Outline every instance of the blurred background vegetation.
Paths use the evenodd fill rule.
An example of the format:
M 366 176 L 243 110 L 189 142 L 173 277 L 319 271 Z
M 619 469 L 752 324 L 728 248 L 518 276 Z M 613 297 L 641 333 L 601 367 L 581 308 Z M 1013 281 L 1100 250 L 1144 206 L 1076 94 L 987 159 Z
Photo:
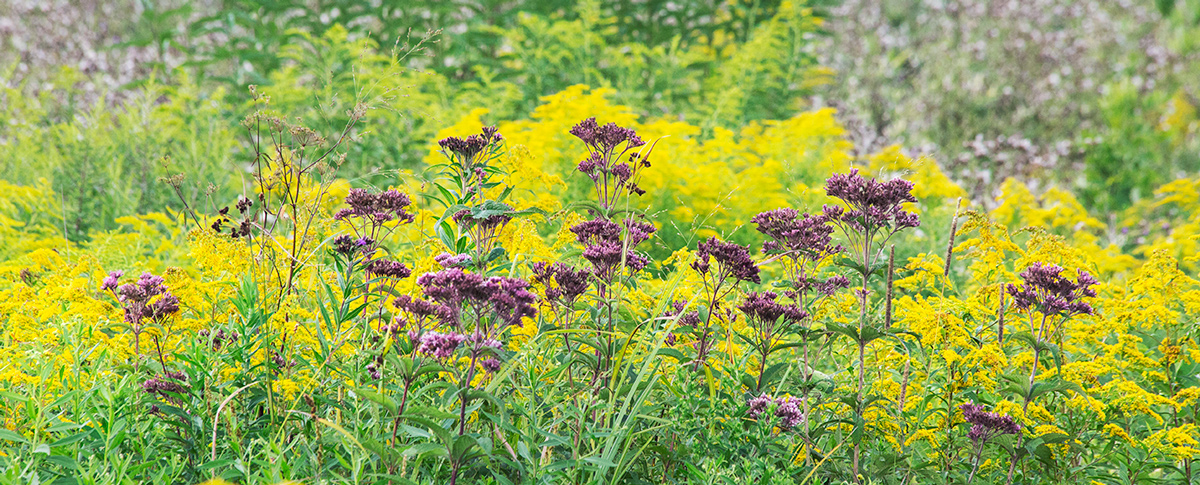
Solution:
M 1200 96 L 1200 0 L 1032 0 L 1013 2 L 974 0 L 814 0 L 808 3 L 774 0 L 587 0 L 571 3 L 548 0 L 454 0 L 419 2 L 327 0 L 2 0 L 0 4 L 0 171 L 13 184 L 49 187 L 60 199 L 61 223 L 71 240 L 116 226 L 117 216 L 159 210 L 177 199 L 160 177 L 186 173 L 191 201 L 206 193 L 225 201 L 243 190 L 246 162 L 238 122 L 251 108 L 248 85 L 264 86 L 275 109 L 335 136 L 358 101 L 380 107 L 346 135 L 355 139 L 343 173 L 355 176 L 351 183 L 387 185 L 397 172 L 418 171 L 437 132 L 477 108 L 487 108 L 486 122 L 527 118 L 544 97 L 578 84 L 611 89 L 610 100 L 648 119 L 683 120 L 702 129 L 695 137 L 707 138 L 754 121 L 782 120 L 813 109 L 833 106 L 860 163 L 889 145 L 901 144 L 909 155 L 929 155 L 981 204 L 987 205 L 1009 176 L 1041 192 L 1056 187 L 1073 191 L 1097 217 L 1116 217 L 1167 181 L 1200 171 L 1197 112 Z

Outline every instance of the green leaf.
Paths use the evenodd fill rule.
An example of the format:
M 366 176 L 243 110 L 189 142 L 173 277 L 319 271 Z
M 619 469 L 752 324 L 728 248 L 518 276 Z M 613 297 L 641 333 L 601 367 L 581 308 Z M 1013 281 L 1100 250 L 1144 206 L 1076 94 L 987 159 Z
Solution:
M 353 388 L 355 393 L 385 407 L 390 411 L 395 412 L 398 410 L 398 405 L 396 401 L 389 396 L 383 394 L 368 388 Z
M 444 457 L 449 455 L 446 448 L 440 444 L 436 443 L 421 443 L 412 446 L 401 453 L 404 457 L 425 456 Z
M 29 442 L 25 438 L 11 430 L 4 428 L 0 428 L 0 440 L 2 440 L 19 443 L 27 444 Z

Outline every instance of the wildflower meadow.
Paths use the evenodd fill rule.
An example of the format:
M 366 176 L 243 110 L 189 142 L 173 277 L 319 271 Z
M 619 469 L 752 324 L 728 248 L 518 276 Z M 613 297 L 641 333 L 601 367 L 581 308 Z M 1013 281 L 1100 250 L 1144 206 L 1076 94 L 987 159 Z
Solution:
M 1 46 L 23 49 L 0 80 L 0 293 L 0 484 L 454 484 L 1180 484 L 1200 482 L 1200 159 L 1195 72 L 1196 4 L 1155 1 L 1123 12 L 1089 4 L 1031 2 L 1069 21 L 1032 24 L 1044 50 L 1082 29 L 1143 35 L 1133 48 L 1107 38 L 1080 52 L 1122 52 L 1133 70 L 1099 73 L 1103 55 L 1078 61 L 1104 92 L 1076 96 L 1060 79 L 968 116 L 948 97 L 979 86 L 908 89 L 879 71 L 859 73 L 845 52 L 874 55 L 926 37 L 949 43 L 949 10 L 972 13 L 979 2 L 954 1 L 913 10 L 820 2 L 538 2 L 407 2 L 211 2 L 100 2 L 90 11 L 65 2 L 1 7 Z M 71 38 L 91 65 L 73 65 L 31 32 L 64 36 L 39 15 L 90 26 L 129 11 L 121 43 L 98 31 Z M 892 17 L 885 44 L 830 52 L 872 16 Z M 919 46 L 906 51 L 922 80 L 947 70 Z M 962 30 L 965 38 L 1001 38 L 980 51 L 1004 50 L 1017 36 Z M 931 116 L 905 123 L 911 108 L 946 94 Z M 1054 134 L 1002 132 L 1007 118 Z M 1073 114 L 1055 122 L 1034 112 L 1062 104 Z M 968 27 L 1025 16 L 1005 10 Z M 904 30 L 929 17 L 941 19 L 915 34 Z M 947 149 L 928 149 L 927 140 L 953 140 Z M 1005 64 L 992 80 L 1017 75 Z

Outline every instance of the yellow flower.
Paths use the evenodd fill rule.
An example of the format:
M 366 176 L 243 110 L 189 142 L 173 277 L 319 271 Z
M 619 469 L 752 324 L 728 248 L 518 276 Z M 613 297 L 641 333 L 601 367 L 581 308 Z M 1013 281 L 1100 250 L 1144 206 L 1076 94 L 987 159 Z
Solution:
M 291 379 L 278 379 L 271 382 L 272 391 L 281 396 L 286 400 L 293 400 L 300 392 L 300 385 Z
M 1128 442 L 1134 442 L 1133 438 L 1126 432 L 1126 430 L 1117 425 L 1112 423 L 1108 423 L 1103 427 L 1103 431 L 1109 435 L 1113 437 L 1117 437 L 1122 439 Z

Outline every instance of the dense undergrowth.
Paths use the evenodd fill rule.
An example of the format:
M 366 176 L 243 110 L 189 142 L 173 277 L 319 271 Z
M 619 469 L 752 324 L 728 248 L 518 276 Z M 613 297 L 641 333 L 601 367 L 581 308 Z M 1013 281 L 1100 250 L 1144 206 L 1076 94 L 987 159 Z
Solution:
M 577 86 L 545 99 L 529 118 L 478 130 L 487 113 L 474 110 L 432 139 L 423 170 L 399 174 L 383 187 L 351 188 L 346 133 L 370 114 L 366 103 L 349 110 L 345 129 L 326 135 L 272 112 L 268 94 L 256 92 L 258 109 L 243 121 L 246 191 L 233 200 L 210 197 L 188 177 L 164 177 L 187 204 L 184 210 L 121 218 L 122 230 L 93 232 L 86 244 L 64 241 L 56 216 L 63 200 L 48 187 L 5 185 L 3 282 L 3 481 L 197 482 L 216 477 L 239 482 L 541 483 L 960 482 L 1068 483 L 1185 480 L 1197 451 L 1197 349 L 1191 324 L 1200 310 L 1196 249 L 1199 179 L 1178 179 L 1113 223 L 1099 222 L 1065 191 L 1035 195 L 1013 180 L 991 212 L 974 211 L 932 161 L 907 159 L 895 147 L 853 164 L 831 111 L 816 111 L 705 136 L 685 122 L 643 120 L 605 98 L 606 91 Z
M 959 183 L 930 158 L 912 158 L 899 145 L 854 145 L 836 110 L 815 107 L 808 95 L 832 78 L 812 61 L 811 40 L 825 23 L 803 4 L 762 2 L 762 10 L 734 2 L 707 11 L 690 2 L 672 18 L 690 31 L 674 35 L 636 2 L 582 3 L 575 10 L 535 1 L 528 15 L 506 10 L 433 48 L 439 36 L 374 39 L 360 34 L 373 12 L 346 8 L 347 29 L 320 16 L 292 17 L 288 1 L 255 11 L 275 28 L 251 33 L 278 50 L 233 66 L 251 16 L 196 21 L 234 39 L 202 69 L 176 69 L 138 83 L 117 105 L 79 89 L 88 76 L 64 68 L 47 90 L 8 84 L 1 93 L 0 213 L 0 483 L 702 483 L 1191 483 L 1200 449 L 1200 350 L 1194 330 L 1200 310 L 1200 177 L 1186 170 L 1196 124 L 1185 87 L 1169 92 L 1110 91 L 1108 114 L 1132 136 L 1096 144 L 1103 180 L 1077 192 L 1007 177 L 993 180 L 998 198 Z M 1147 169 L 1105 171 L 1148 152 Z M 448 56 L 443 65 L 413 71 L 430 51 Z M 456 11 L 429 7 L 428 23 L 455 19 Z M 1140 115 L 1121 101 L 1157 103 Z M 164 26 L 187 10 L 159 12 Z

